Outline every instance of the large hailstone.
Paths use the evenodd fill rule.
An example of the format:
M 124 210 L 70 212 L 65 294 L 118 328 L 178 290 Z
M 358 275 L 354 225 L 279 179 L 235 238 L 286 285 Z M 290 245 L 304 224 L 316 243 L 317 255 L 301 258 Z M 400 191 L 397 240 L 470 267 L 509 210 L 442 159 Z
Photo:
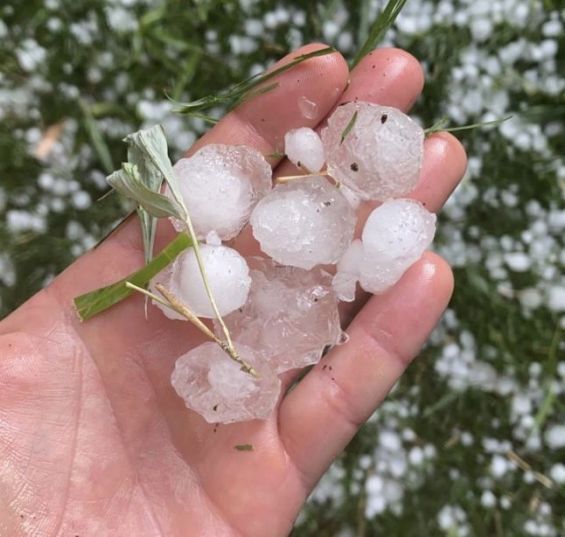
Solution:
M 267 419 L 276 405 L 280 391 L 280 381 L 275 374 L 264 362 L 254 350 L 241 344 L 235 343 L 240 357 L 257 371 L 259 376 L 255 377 L 241 370 L 241 366 L 232 360 L 216 343 L 205 342 L 177 359 L 171 378 L 171 382 L 176 392 L 184 401 L 187 407 L 199 413 L 208 423 L 230 423 L 258 419 Z
M 323 129 L 321 136 L 327 158 L 327 165 L 330 175 L 356 192 L 365 200 L 382 200 L 406 195 L 415 187 L 419 179 L 423 158 L 424 130 L 406 115 L 397 109 L 365 102 L 350 102 L 337 108 L 329 118 L 327 127 Z
M 245 146 L 233 146 L 218 144 L 211 144 L 204 147 L 192 156 L 178 161 L 174 166 L 174 170 L 179 180 L 179 188 L 192 220 L 198 238 L 204 239 L 211 231 L 215 231 L 222 240 L 228 240 L 236 236 L 246 223 L 256 202 L 272 189 L 272 176 L 271 167 L 258 150 Z M 176 229 L 180 231 L 184 229 L 182 222 L 172 219 Z
M 230 313 L 245 304 L 251 284 L 248 265 L 243 257 L 234 249 L 224 246 L 201 244 L 200 251 L 203 263 L 211 290 L 217 304 L 219 312 L 222 317 Z M 194 249 L 191 248 L 182 254 L 166 269 L 159 274 L 151 281 L 150 288 L 158 295 L 154 285 L 160 283 L 169 290 L 198 317 L 212 318 L 216 317 L 206 291 L 198 265 Z M 171 309 L 155 302 L 166 316 L 172 319 L 185 319 Z
M 300 168 L 302 168 L 312 173 L 316 173 L 321 170 L 325 162 L 324 148 L 321 140 L 318 134 L 311 128 L 304 127 L 288 131 L 285 135 L 284 139 L 285 145 L 285 153 L 288 159 Z
M 262 250 L 280 264 L 294 266 L 308 270 L 319 264 L 331 264 L 337 262 L 351 241 L 353 236 L 356 220 L 355 214 L 349 203 L 340 191 L 323 178 L 315 177 L 277 186 L 258 203 L 251 215 L 250 221 L 255 238 L 259 241 Z
M 425 209 L 421 203 L 408 199 L 388 200 L 373 211 L 367 220 L 360 241 L 354 241 L 338 265 L 338 270 L 333 281 L 334 290 L 341 300 L 350 301 L 354 298 L 355 283 L 358 279 L 361 286 L 365 291 L 377 294 L 385 291 L 396 283 L 410 266 L 418 260 L 433 240 L 436 227 L 436 216 Z
M 340 323 L 337 298 L 331 287 L 331 276 L 318 267 L 308 271 L 302 269 L 278 265 L 268 258 L 254 257 L 248 259 L 251 270 L 252 285 L 247 302 L 243 308 L 235 311 L 224 319 L 234 339 L 256 350 L 269 366 L 279 373 L 292 369 L 304 367 L 319 362 L 325 347 L 339 342 L 342 334 Z M 220 333 L 217 325 L 216 330 Z

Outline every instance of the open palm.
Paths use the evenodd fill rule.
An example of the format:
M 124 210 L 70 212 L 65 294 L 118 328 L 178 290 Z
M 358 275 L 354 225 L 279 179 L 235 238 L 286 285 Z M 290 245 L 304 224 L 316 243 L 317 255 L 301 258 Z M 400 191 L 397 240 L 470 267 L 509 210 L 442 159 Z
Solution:
M 35 536 L 283 536 L 289 533 L 298 511 L 320 476 L 379 404 L 422 345 L 446 305 L 452 290 L 452 273 L 439 257 L 427 253 L 392 290 L 381 296 L 361 299 L 342 313 L 349 323 L 350 342 L 331 351 L 281 402 L 269 420 L 214 426 L 187 409 L 172 389 L 169 380 L 175 359 L 202 340 L 186 322 L 170 321 L 154 308 L 145 321 L 142 297 L 134 297 L 81 325 L 72 309 L 72 297 L 121 278 L 142 265 L 143 255 L 137 222 L 131 219 L 95 250 L 79 259 L 50 285 L 0 324 L 0 537 Z M 408 109 L 420 93 L 423 82 L 421 67 L 410 55 L 395 49 L 382 49 L 369 54 L 351 74 L 339 53 L 311 59 L 279 77 L 279 88 L 240 106 L 206 135 L 191 151 L 209 142 L 255 146 L 266 155 L 280 149 L 285 131 L 301 126 L 317 127 L 337 103 L 357 99 Z M 464 171 L 466 158 L 460 144 L 448 134 L 438 134 L 426 139 L 423 175 L 413 197 L 438 211 Z M 247 230 L 236 240 L 237 248 L 248 254 L 255 246 Z M 161 248 L 172 236 L 167 222 L 162 223 L 156 247 Z M 301 96 L 316 104 L 314 113 L 306 117 L 299 108 Z M 289 162 L 274 162 L 278 173 L 289 173 Z M 240 443 L 253 445 L 251 452 L 234 449 Z M 310 45 L 297 52 L 306 53 L 322 45 Z

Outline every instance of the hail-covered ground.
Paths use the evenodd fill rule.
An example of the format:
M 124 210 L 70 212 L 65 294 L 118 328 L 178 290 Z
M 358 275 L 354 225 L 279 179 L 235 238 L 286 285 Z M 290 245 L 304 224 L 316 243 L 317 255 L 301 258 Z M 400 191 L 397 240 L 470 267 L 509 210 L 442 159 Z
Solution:
M 320 483 L 297 523 L 296 535 L 505 535 L 557 536 L 564 533 L 565 445 L 564 275 L 565 194 L 563 76 L 565 15 L 559 1 L 410 0 L 385 42 L 407 48 L 423 61 L 428 84 L 415 113 L 425 127 L 446 115 L 453 126 L 514 115 L 498 128 L 462 134 L 470 156 L 468 174 L 440 216 L 435 248 L 454 265 L 457 285 L 453 302 L 422 356 Z M 207 127 L 203 121 L 174 115 L 163 91 L 180 100 L 197 98 L 262 70 L 283 52 L 305 42 L 323 39 L 350 56 L 366 34 L 368 22 L 384 2 L 367 0 L 354 9 L 350 2 L 312 3 L 289 0 L 283 3 L 242 1 L 226 15 L 224 2 L 202 0 L 190 14 L 175 1 L 107 0 L 96 3 L 78 0 L 64 10 L 59 0 L 31 3 L 13 1 L 0 6 L 0 242 L 0 308 L 7 313 L 98 240 L 124 212 L 115 196 L 96 202 L 106 188 L 104 178 L 124 159 L 121 137 L 141 127 L 163 122 L 177 155 Z

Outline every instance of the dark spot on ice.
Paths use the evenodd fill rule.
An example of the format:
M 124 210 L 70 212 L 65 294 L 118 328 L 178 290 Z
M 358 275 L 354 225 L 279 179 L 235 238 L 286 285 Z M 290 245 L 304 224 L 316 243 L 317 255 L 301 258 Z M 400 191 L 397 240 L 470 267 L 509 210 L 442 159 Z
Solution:
M 313 300 L 316 304 L 318 302 L 318 298 L 314 298 Z
M 243 308 L 241 307 L 237 309 L 239 310 L 238 311 L 241 313 L 243 313 Z
M 386 123 L 387 119 L 388 119 L 388 115 L 387 114 L 383 114 L 381 117 L 381 122 L 382 124 Z
M 357 172 L 359 169 L 358 163 L 354 162 L 350 165 L 351 170 L 355 172 Z
M 297 167 L 301 167 L 301 161 L 297 161 Z
M 213 411 L 217 411 L 218 407 L 218 404 L 217 404 L 213 406 Z
M 330 201 L 325 201 L 327 202 L 323 202 L 323 204 L 325 207 L 329 207 L 330 206 L 332 202 Z

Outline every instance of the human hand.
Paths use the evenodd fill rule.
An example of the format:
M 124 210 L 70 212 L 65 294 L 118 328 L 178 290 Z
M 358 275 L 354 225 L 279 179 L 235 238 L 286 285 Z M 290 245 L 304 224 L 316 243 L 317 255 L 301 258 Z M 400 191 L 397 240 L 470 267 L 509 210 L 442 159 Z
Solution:
M 388 293 L 359 299 L 342 312 L 349 325 L 350 342 L 332 350 L 281 402 L 269 420 L 214 426 L 186 408 L 169 383 L 175 359 L 203 339 L 188 323 L 171 322 L 153 308 L 144 319 L 143 297 L 135 296 L 82 325 L 71 307 L 74 296 L 112 282 L 132 272 L 144 263 L 138 222 L 132 218 L 98 247 L 78 260 L 58 278 L 0 324 L 0 536 L 36 535 L 43 536 L 269 536 L 286 535 L 311 489 L 361 425 L 377 407 L 423 344 L 448 302 L 452 289 L 452 275 L 444 260 L 427 252 Z M 410 55 L 395 49 L 381 49 L 367 56 L 351 74 L 339 53 L 313 58 L 278 77 L 279 88 L 241 105 L 194 145 L 191 152 L 208 143 L 246 144 L 268 155 L 281 148 L 284 133 L 294 127 L 319 125 L 337 103 L 357 99 L 408 109 L 420 93 L 424 81 L 420 66 Z M 437 212 L 462 175 L 467 161 L 462 146 L 450 135 L 443 133 L 427 138 L 421 181 L 411 196 Z M 248 254 L 256 247 L 248 230 L 236 239 L 237 249 Z M 158 233 L 157 250 L 173 238 L 169 223 L 162 222 Z M 304 117 L 297 104 L 302 95 L 317 104 L 310 117 Z M 272 160 L 278 174 L 289 175 L 291 164 Z M 309 45 L 281 61 L 321 46 Z M 252 452 L 234 449 L 240 443 L 253 445 Z

